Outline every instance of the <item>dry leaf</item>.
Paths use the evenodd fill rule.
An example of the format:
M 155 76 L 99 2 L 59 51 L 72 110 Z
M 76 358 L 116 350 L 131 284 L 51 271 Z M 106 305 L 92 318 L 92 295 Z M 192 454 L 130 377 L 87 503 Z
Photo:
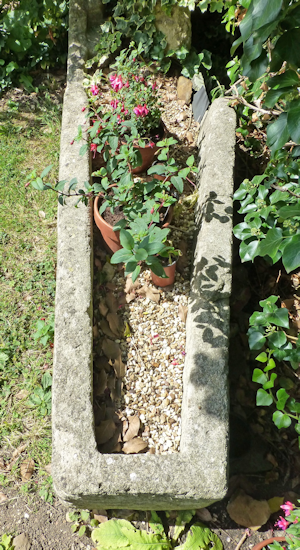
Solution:
M 178 314 L 180 319 L 184 322 L 182 323 L 186 323 L 186 320 L 188 311 L 188 307 L 181 304 L 179 304 Z
M 101 270 L 102 266 L 102 262 L 97 258 L 95 258 L 94 263 L 97 268 L 97 269 Z
M 7 500 L 8 497 L 4 494 L 5 493 L 0 492 L 0 503 L 1 503 Z
M 117 428 L 112 438 L 105 443 L 101 445 L 99 445 L 99 451 L 103 453 L 121 452 L 121 445 L 118 441 L 119 436 L 119 432 Z
M 109 282 L 105 284 L 105 287 L 109 290 L 115 290 L 117 289 L 117 285 L 115 283 Z
M 96 338 L 99 336 L 98 328 L 97 325 L 94 325 L 93 328 L 93 337 Z
M 110 440 L 114 435 L 116 430 L 116 426 L 113 420 L 112 419 L 108 419 L 101 422 L 100 425 L 95 428 L 96 440 L 97 444 L 103 444 Z
M 24 390 L 20 390 L 15 396 L 15 397 L 17 400 L 26 399 L 28 397 L 29 393 L 26 389 L 22 389 Z
M 276 512 L 280 511 L 280 507 L 284 502 L 284 497 L 274 497 L 268 500 L 268 504 L 272 514 Z
M 113 339 L 117 337 L 116 336 L 111 330 L 107 321 L 103 317 L 100 322 L 99 325 L 104 335 L 109 337 Z
M 112 366 L 113 366 L 117 378 L 122 378 L 125 376 L 126 372 L 126 365 L 122 362 L 121 353 L 119 356 L 114 362 Z
M 136 294 L 137 293 L 134 292 L 126 294 L 126 302 L 129 303 L 135 299 L 136 298 Z
M 148 446 L 146 441 L 139 437 L 134 438 L 129 441 L 126 441 L 123 446 L 122 451 L 126 454 L 131 454 L 138 453 L 146 449 L 147 449 Z
M 110 359 L 117 359 L 119 356 L 121 352 L 118 344 L 108 338 L 104 338 L 102 344 L 102 348 L 105 355 Z
M 44 219 L 46 216 L 45 212 L 41 210 L 40 210 L 38 214 L 40 218 Z
M 138 281 L 132 282 L 132 278 L 131 276 L 127 276 L 126 281 L 125 287 L 124 289 L 125 293 L 131 293 L 139 287 L 141 286 L 139 282 Z
M 109 326 L 113 334 L 114 333 L 118 338 L 121 334 L 120 321 L 119 315 L 118 317 L 117 313 L 113 313 L 109 312 L 107 316 L 107 320 L 109 324 Z
M 15 450 L 12 455 L 12 460 L 16 459 L 22 452 L 24 452 L 27 447 L 27 444 L 23 444 L 21 445 L 16 449 Z
M 26 460 L 20 464 L 20 472 L 22 480 L 23 481 L 28 481 L 32 476 L 35 468 L 35 464 L 33 459 L 28 459 Z
M 122 436 L 124 440 L 124 436 L 127 431 L 129 426 L 129 422 L 125 419 L 124 421 L 123 419 L 122 428 Z
M 240 490 L 232 500 L 227 504 L 227 511 L 231 519 L 235 521 L 237 524 L 256 530 L 266 523 L 271 515 L 271 511 L 266 500 L 256 500 L 249 496 L 244 491 Z
M 108 292 L 110 293 L 107 293 L 106 298 L 105 300 L 110 312 L 112 313 L 116 313 L 118 309 L 118 302 L 115 296 L 112 292 Z
M 209 522 L 213 520 L 212 516 L 210 512 L 207 508 L 197 509 L 196 512 L 197 518 L 204 522 Z
M 44 465 L 44 470 L 50 475 L 51 475 L 52 469 L 52 464 L 51 463 L 47 464 L 45 467 Z
M 153 288 L 147 285 L 145 285 L 139 290 L 139 294 L 143 295 L 147 298 L 154 302 L 159 303 L 161 294 L 159 290 L 153 287 Z
M 106 262 L 102 270 L 102 272 L 104 272 L 106 276 L 106 278 L 108 282 L 111 281 L 115 274 L 115 270 L 113 266 L 110 263 Z
M 96 519 L 99 523 L 103 523 L 107 521 L 108 521 L 108 517 L 105 515 L 98 514 L 94 514 L 94 519 Z
M 99 306 L 99 310 L 102 316 L 105 317 L 106 317 L 106 316 L 108 312 L 109 311 L 107 306 L 105 302 L 106 301 L 100 301 Z
M 107 385 L 107 374 L 106 372 L 103 368 L 99 373 L 95 373 L 95 381 L 94 392 L 95 396 L 99 396 L 103 394 L 105 389 Z
M 110 365 L 108 362 L 107 358 L 105 356 L 101 356 L 97 358 L 95 362 L 95 369 L 99 371 L 103 369 L 105 369 L 105 371 L 109 373 L 111 369 Z
M 135 415 L 133 416 L 129 416 L 128 419 L 129 426 L 128 429 L 123 437 L 123 441 L 126 442 L 136 437 L 138 434 L 140 427 L 140 421 L 139 416 Z

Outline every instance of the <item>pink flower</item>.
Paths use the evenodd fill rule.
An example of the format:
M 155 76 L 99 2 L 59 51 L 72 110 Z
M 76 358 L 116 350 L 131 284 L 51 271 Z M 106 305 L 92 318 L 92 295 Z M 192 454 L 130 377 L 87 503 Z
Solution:
M 146 116 L 149 112 L 146 105 L 142 106 L 140 105 L 136 105 L 138 106 L 134 108 L 133 111 L 136 116 L 142 116 L 142 117 Z
M 171 365 L 175 365 L 174 366 L 178 365 L 178 362 L 175 360 L 174 359 L 171 363 Z
M 136 75 L 135 74 L 134 78 L 137 83 L 139 81 L 139 77 Z
M 110 75 L 109 78 L 111 85 L 114 90 L 115 91 L 119 91 L 124 85 L 122 79 L 122 77 L 115 74 L 114 75 Z
M 30 184 L 30 181 L 24 184 L 26 185 L 23 187 L 27 188 Z M 39 309 L 39 308 L 38 307 L 38 309 Z
M 98 95 L 99 91 L 99 89 L 97 85 L 95 84 L 93 84 L 90 89 L 91 92 L 93 96 L 94 96 Z
M 124 112 L 124 116 L 126 116 L 128 114 L 128 110 L 127 108 Z
M 129 82 L 128 81 L 123 85 L 127 88 L 129 88 Z
M 155 81 L 152 85 L 152 90 L 154 91 L 155 90 L 157 86 L 156 82 Z
M 280 528 L 284 530 L 286 530 L 289 525 L 289 522 L 282 517 L 281 515 L 279 519 L 275 524 L 276 527 L 276 525 Z
M 119 102 L 117 99 L 114 99 L 114 100 L 110 102 L 110 105 L 114 108 L 112 109 L 116 109 Z
M 74 143 L 74 138 L 70 143 L 70 145 L 73 145 Z
M 86 107 L 82 107 L 81 111 L 84 112 L 86 109 Z
M 290 513 L 294 508 L 294 504 L 289 501 L 286 501 L 285 504 L 280 506 L 280 508 L 284 510 L 286 516 L 290 515 Z
M 152 149 L 155 145 L 156 144 L 152 141 L 151 142 L 150 140 L 149 145 Z
M 151 215 L 154 214 L 154 207 L 152 207 L 151 212 L 150 210 Z
M 90 148 L 91 151 L 93 151 L 93 157 L 94 159 L 97 151 L 97 145 L 95 143 L 91 143 Z

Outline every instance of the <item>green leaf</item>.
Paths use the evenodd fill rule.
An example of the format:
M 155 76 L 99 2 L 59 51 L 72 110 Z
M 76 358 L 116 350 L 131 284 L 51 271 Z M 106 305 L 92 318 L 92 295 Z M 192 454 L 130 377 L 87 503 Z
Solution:
M 290 135 L 287 125 L 287 113 L 281 113 L 277 120 L 268 126 L 267 131 L 267 144 L 271 149 L 273 155 L 276 150 L 280 149 L 289 139 Z
M 279 429 L 284 428 L 288 428 L 291 424 L 291 419 L 288 415 L 283 413 L 280 411 L 275 411 L 272 417 L 275 424 Z
M 300 216 L 300 203 L 296 203 L 285 206 L 284 206 L 278 209 L 278 214 L 280 218 L 285 219 L 292 218 L 296 216 Z
M 271 323 L 284 328 L 289 328 L 289 321 L 288 310 L 285 308 L 278 308 L 275 312 L 268 315 L 267 320 Z
M 287 273 L 289 273 L 300 266 L 300 234 L 297 234 L 292 237 L 290 241 L 285 247 L 283 251 L 282 257 L 282 261 Z
M 266 382 L 263 386 L 263 389 L 266 390 L 270 389 L 274 387 L 274 383 L 277 377 L 277 375 L 276 373 L 272 373 L 270 377 L 270 380 Z
M 287 112 L 287 120 L 288 130 L 293 141 L 297 143 L 300 143 L 300 126 L 299 122 L 300 118 L 300 103 L 299 98 L 291 103 Z M 298 81 L 298 86 L 299 84 L 299 79 Z
M 264 344 L 266 340 L 266 339 L 262 333 L 253 327 L 251 327 L 248 332 L 249 338 L 249 346 L 251 350 L 256 350 L 261 349 Z
M 296 28 L 285 32 L 278 40 L 274 48 L 273 56 L 275 52 L 281 58 L 282 62 L 285 61 L 288 63 L 296 70 L 300 67 L 300 50 L 299 46 L 300 40 L 300 29 Z
M 264 369 L 265 372 L 267 372 L 271 370 L 276 367 L 276 363 L 275 363 L 274 359 L 270 358 L 265 368 Z
M 148 254 L 147 250 L 143 249 L 144 248 L 139 248 L 135 254 L 134 253 L 134 257 L 137 262 L 145 260 L 148 256 Z
M 259 406 L 269 406 L 273 403 L 273 399 L 271 395 L 264 390 L 265 389 L 260 388 L 257 392 L 256 401 L 256 405 Z
M 293 86 L 299 86 L 299 80 L 298 76 L 296 72 L 292 70 L 288 70 L 283 73 L 279 75 L 277 75 L 267 80 L 266 84 L 271 88 L 274 90 L 288 87 Z
M 278 410 L 284 410 L 285 406 L 286 403 L 290 396 L 289 395 L 284 388 L 282 388 L 278 390 L 276 394 L 277 401 L 276 406 Z
M 134 257 L 131 251 L 125 250 L 126 249 L 121 249 L 116 252 L 113 255 L 110 260 L 111 264 L 125 263 L 127 262 Z
M 50 171 L 52 169 L 53 165 L 53 164 L 49 165 L 42 171 L 40 178 L 41 176 L 42 180 Z
M 118 146 L 119 142 L 119 137 L 117 136 L 109 136 L 108 141 L 111 148 L 112 152 L 115 152 Z
M 120 232 L 120 240 L 122 247 L 126 249 L 127 250 L 132 250 L 134 246 L 134 240 L 132 236 L 127 230 L 123 229 Z
M 92 537 L 93 542 L 99 543 L 100 547 L 104 550 L 112 548 L 113 549 L 130 547 L 135 550 L 167 550 L 171 548 L 170 542 L 161 538 L 160 534 L 152 534 L 135 529 L 127 520 L 110 520 L 102 524 L 92 532 L 91 539 Z
M 167 539 L 162 521 L 158 514 L 154 511 L 151 511 L 151 519 L 149 522 L 149 526 L 152 530 L 153 532 L 162 536 L 162 538 Z
M 89 511 L 85 510 L 82 510 L 81 513 L 81 517 L 82 521 L 89 521 L 90 517 L 90 515 Z
M 176 521 L 173 538 L 173 541 L 177 541 L 180 535 L 184 530 L 185 529 L 185 525 L 190 522 L 195 514 L 195 510 L 181 510 L 183 511 L 179 511 Z
M 135 269 L 132 272 L 130 267 L 130 272 L 129 269 L 129 264 L 127 264 L 125 274 L 127 275 L 131 273 L 132 282 L 134 283 L 138 277 L 139 274 L 141 270 L 141 266 L 140 265 L 136 265 Z
M 184 184 L 183 179 L 179 176 L 172 176 L 170 182 L 171 180 L 171 182 L 179 193 L 181 193 L 183 192 Z
M 300 412 L 300 402 L 297 402 L 295 398 L 290 398 L 287 403 L 287 407 L 289 408 L 290 412 L 299 414 Z
M 268 358 L 267 354 L 264 352 L 263 352 L 259 354 L 255 359 L 260 362 L 265 363 L 263 362 L 267 362 Z
M 77 534 L 78 534 L 79 537 L 83 536 L 85 534 L 86 530 L 86 526 L 84 525 L 82 525 L 79 530 Z
M 260 256 L 269 256 L 273 259 L 276 255 L 278 251 L 279 246 L 281 243 L 283 238 L 282 233 L 282 229 L 278 228 L 272 228 L 266 233 L 266 238 L 261 241 L 258 248 L 258 252 Z
M 211 549 L 213 544 L 213 550 L 223 550 L 223 545 L 219 537 L 203 524 L 199 523 L 194 523 L 196 524 L 192 525 L 187 537 L 186 541 L 183 545 L 176 547 L 176 550 L 207 550 Z
M 251 261 L 258 255 L 258 253 L 260 241 L 256 239 L 255 239 L 248 243 L 248 244 L 244 241 L 240 244 L 239 253 L 240 253 L 240 257 L 242 262 Z
M 262 385 L 266 383 L 268 380 L 267 376 L 266 375 L 261 369 L 255 368 L 253 372 L 252 379 L 252 381 L 258 383 Z

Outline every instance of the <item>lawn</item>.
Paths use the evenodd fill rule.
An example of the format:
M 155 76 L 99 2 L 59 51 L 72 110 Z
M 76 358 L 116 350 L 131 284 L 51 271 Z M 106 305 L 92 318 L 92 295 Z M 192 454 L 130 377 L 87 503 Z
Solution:
M 20 484 L 25 493 L 51 486 L 48 466 L 51 460 L 51 419 L 52 327 L 54 311 L 56 255 L 56 217 L 57 201 L 55 195 L 38 193 L 26 186 L 29 173 L 35 169 L 38 173 L 50 163 L 54 165 L 53 175 L 57 177 L 58 169 L 61 109 L 60 95 L 47 92 L 27 95 L 19 90 L 11 90 L 7 96 L 1 99 L 0 128 L 0 482 L 3 486 Z M 40 336 L 45 332 L 47 337 L 42 340 L 36 334 L 38 327 Z M 29 464 L 26 478 L 26 469 L 19 466 Z

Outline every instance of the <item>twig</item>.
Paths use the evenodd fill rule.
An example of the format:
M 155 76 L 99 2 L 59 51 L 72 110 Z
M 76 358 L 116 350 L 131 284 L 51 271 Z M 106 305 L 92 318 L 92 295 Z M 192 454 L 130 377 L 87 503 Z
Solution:
M 300 195 L 299 195 L 288 189 L 284 187 L 277 186 L 274 184 L 272 184 L 271 187 L 275 189 L 283 192 L 287 192 L 291 195 L 295 197 L 300 199 Z
M 237 90 L 236 91 L 236 95 L 228 97 L 228 99 L 230 99 L 238 101 L 238 102 L 243 104 L 252 110 L 260 112 L 264 114 L 275 115 L 279 115 L 284 111 L 280 110 L 266 110 L 255 106 L 249 103 L 241 96 L 239 96 Z
M 248 529 L 247 529 L 239 541 L 234 550 L 239 550 L 245 541 L 248 536 L 249 536 L 249 532 Z

